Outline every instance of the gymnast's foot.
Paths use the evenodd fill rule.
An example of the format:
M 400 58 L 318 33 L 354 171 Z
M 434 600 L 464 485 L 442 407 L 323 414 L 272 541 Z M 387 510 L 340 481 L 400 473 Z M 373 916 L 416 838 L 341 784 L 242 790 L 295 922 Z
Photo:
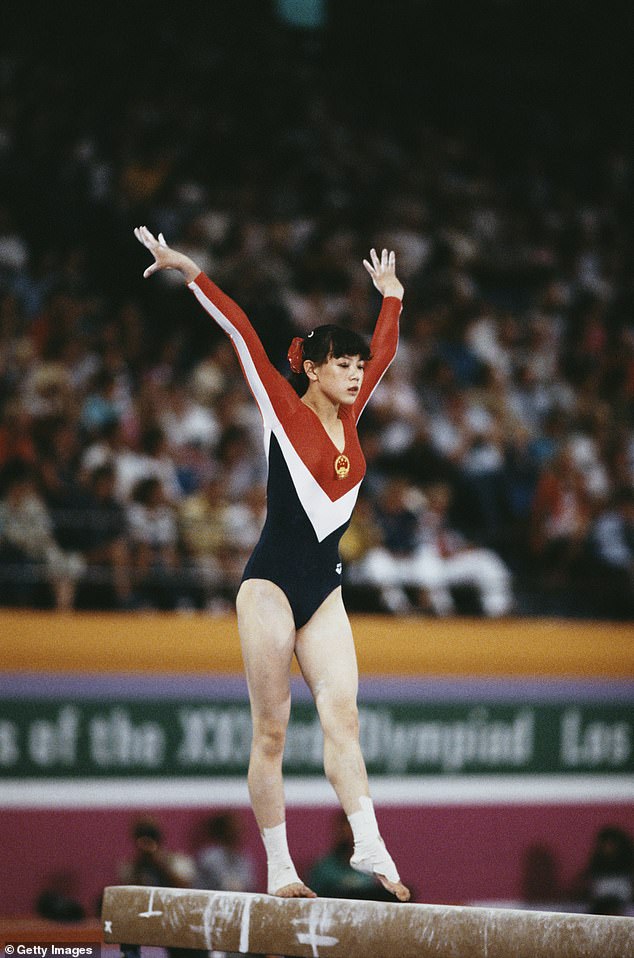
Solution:
M 317 898 L 316 894 L 301 881 L 290 857 L 281 861 L 274 859 L 268 861 L 268 872 L 267 887 L 268 893 L 280 898 Z
M 375 876 L 385 889 L 396 897 L 400 902 L 406 902 L 410 900 L 411 896 L 410 890 L 400 881 L 395 882 L 391 881 L 385 876 L 375 872 Z
M 316 893 L 309 888 L 301 881 L 297 881 L 283 886 L 273 893 L 276 897 L 287 898 L 315 898 L 317 897 Z
M 399 901 L 408 902 L 411 896 L 409 889 L 402 883 L 394 862 L 387 850 L 381 836 L 370 842 L 363 843 L 359 846 L 355 845 L 355 852 L 350 860 L 350 865 L 356 870 L 363 873 L 374 875 L 387 891 L 394 895 Z

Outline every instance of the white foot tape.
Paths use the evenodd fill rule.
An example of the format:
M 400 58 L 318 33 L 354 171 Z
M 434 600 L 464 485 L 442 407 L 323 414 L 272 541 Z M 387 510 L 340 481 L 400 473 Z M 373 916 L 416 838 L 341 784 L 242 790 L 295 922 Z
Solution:
M 267 884 L 267 888 L 268 894 L 274 894 L 284 887 L 293 884 L 302 884 L 300 879 L 293 864 L 292 863 L 281 866 L 269 866 Z
M 288 885 L 300 882 L 289 852 L 286 833 L 286 825 L 283 821 L 277 826 L 262 829 L 262 835 L 267 857 L 267 889 L 269 894 L 274 894 L 282 888 Z
M 384 876 L 391 882 L 400 882 L 400 878 L 394 862 L 388 852 L 382 839 L 378 838 L 370 848 L 364 847 L 355 851 L 350 861 L 351 867 L 360 872 L 371 874 L 379 874 Z

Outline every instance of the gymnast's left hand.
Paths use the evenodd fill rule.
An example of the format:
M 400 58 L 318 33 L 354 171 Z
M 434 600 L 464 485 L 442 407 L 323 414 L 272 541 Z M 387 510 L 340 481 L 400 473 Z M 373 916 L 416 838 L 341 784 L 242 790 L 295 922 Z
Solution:
M 402 300 L 404 293 L 403 286 L 396 276 L 395 257 L 395 252 L 383 249 L 380 260 L 374 248 L 370 252 L 371 262 L 364 259 L 363 264 L 370 275 L 375 286 L 383 296 L 393 296 Z

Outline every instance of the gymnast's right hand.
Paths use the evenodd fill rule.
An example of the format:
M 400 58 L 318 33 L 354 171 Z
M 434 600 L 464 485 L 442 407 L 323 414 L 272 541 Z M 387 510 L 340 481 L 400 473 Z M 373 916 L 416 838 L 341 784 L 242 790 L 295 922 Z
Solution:
M 167 245 L 162 233 L 156 238 L 146 226 L 136 227 L 134 233 L 138 241 L 148 249 L 154 257 L 154 261 L 143 273 L 144 278 L 148 278 L 157 271 L 165 269 L 179 270 L 187 283 L 192 282 L 200 272 L 200 268 L 187 256 L 178 252 Z

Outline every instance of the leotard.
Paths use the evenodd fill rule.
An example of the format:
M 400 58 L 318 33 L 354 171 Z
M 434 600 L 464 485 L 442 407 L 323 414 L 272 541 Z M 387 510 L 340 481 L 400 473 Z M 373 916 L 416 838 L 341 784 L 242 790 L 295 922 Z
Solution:
M 291 385 L 269 360 L 256 333 L 244 312 L 202 272 L 189 286 L 204 309 L 230 337 L 246 379 L 261 412 L 264 430 L 264 446 L 268 462 L 267 517 L 260 538 L 245 568 L 243 579 L 265 579 L 277 585 L 287 597 L 297 630 L 306 624 L 328 595 L 340 585 L 342 569 L 338 548 L 340 539 L 348 525 L 365 471 L 365 462 L 357 434 L 356 424 L 367 402 L 396 353 L 401 302 L 397 297 L 385 297 L 371 342 L 372 359 L 366 366 L 362 386 L 353 405 L 339 407 L 339 417 L 343 423 L 345 440 L 344 453 L 349 465 L 348 473 L 341 478 L 337 475 L 336 462 L 341 455 L 313 410 L 303 403 Z

